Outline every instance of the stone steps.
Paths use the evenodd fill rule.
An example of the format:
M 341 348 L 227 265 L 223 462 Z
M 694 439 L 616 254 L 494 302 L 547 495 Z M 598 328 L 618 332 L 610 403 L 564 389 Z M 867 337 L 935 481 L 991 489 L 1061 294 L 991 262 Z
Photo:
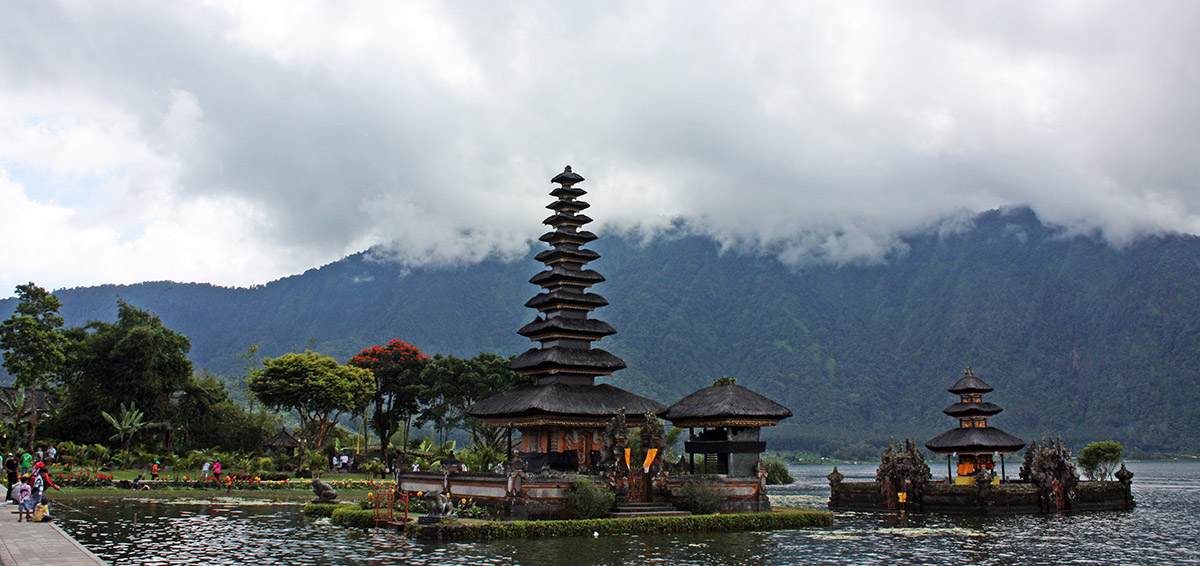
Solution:
M 686 511 L 681 511 L 677 509 L 669 503 L 641 502 L 623 502 L 615 505 L 613 509 L 608 515 L 609 518 L 628 518 L 651 517 L 680 516 L 691 515 Z

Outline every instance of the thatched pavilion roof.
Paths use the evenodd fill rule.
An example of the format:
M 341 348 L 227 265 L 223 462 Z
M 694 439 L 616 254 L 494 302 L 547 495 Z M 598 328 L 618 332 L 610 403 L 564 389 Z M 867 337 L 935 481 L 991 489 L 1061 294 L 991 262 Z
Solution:
M 736 384 L 726 384 L 707 387 L 694 392 L 671 406 L 662 416 L 678 427 L 757 426 L 774 426 L 781 420 L 793 414 L 788 408 L 762 395 Z
M 301 443 L 298 440 L 285 430 L 282 431 L 263 442 L 263 447 L 270 448 L 297 448 L 301 447 Z

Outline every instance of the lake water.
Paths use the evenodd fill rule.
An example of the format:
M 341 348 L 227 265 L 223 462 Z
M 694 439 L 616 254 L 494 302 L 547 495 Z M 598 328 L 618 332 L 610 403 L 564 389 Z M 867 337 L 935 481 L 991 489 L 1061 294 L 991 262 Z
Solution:
M 715 534 L 622 536 L 467 543 L 426 543 L 410 541 L 395 533 L 380 531 L 364 532 L 331 526 L 328 521 L 303 519 L 296 504 L 233 498 L 208 500 L 158 500 L 126 498 L 65 500 L 57 510 L 61 527 L 102 558 L 119 565 L 230 564 L 288 565 L 477 564 L 507 565 L 642 564 L 678 565 L 773 564 L 1122 564 L 1200 564 L 1200 463 L 1131 463 L 1137 507 L 1133 511 L 994 517 L 837 513 L 832 529 Z M 829 466 L 794 466 L 795 484 L 772 489 L 774 502 L 825 509 Z M 873 477 L 873 466 L 839 466 L 849 481 Z

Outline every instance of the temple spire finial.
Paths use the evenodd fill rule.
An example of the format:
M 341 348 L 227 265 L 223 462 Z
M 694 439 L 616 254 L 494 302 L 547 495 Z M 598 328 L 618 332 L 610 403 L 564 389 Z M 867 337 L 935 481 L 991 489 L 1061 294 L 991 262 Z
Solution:
M 554 177 L 550 182 L 559 183 L 564 187 L 571 187 L 571 185 L 584 181 L 585 179 L 577 173 L 574 173 L 571 166 L 567 164 L 564 168 L 563 172 Z

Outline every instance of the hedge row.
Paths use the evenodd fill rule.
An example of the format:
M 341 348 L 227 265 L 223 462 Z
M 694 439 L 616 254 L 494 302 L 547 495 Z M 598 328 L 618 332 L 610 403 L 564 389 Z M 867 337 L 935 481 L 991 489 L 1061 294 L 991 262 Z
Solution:
M 606 519 L 469 523 L 452 521 L 428 525 L 409 525 L 408 534 L 421 539 L 454 540 L 474 540 L 576 536 L 590 536 L 594 533 L 612 535 L 627 534 L 699 532 L 753 531 L 824 527 L 832 526 L 832 514 L 825 511 L 802 510 L 764 513 Z M 372 518 L 367 511 L 367 520 Z
M 358 505 L 346 503 L 307 503 L 302 510 L 303 515 L 314 517 L 323 517 L 328 518 L 332 516 L 335 510 L 340 508 L 357 509 L 360 507 Z
M 337 505 L 332 512 L 330 518 L 332 524 L 345 527 L 367 529 L 376 527 L 373 510 L 365 510 L 352 505 Z

